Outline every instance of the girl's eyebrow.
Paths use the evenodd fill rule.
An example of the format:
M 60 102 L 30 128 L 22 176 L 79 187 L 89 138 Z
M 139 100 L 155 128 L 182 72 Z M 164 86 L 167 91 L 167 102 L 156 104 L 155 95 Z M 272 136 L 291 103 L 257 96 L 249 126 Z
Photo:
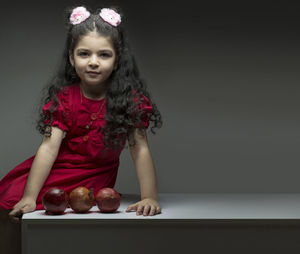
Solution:
M 85 51 L 91 51 L 89 49 L 83 48 L 78 48 L 77 51 L 82 51 L 80 50 Z M 102 49 L 98 51 L 101 51 L 99 52 L 107 51 L 112 52 L 112 50 L 110 49 Z

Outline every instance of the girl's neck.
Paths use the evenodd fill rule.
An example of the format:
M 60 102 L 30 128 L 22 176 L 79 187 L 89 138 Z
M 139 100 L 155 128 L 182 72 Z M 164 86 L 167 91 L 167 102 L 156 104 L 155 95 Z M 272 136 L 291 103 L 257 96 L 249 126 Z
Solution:
M 85 85 L 80 82 L 80 88 L 83 94 L 86 98 L 96 100 L 100 100 L 104 98 L 105 98 L 106 92 L 107 89 L 105 85 L 103 86 L 90 87 Z

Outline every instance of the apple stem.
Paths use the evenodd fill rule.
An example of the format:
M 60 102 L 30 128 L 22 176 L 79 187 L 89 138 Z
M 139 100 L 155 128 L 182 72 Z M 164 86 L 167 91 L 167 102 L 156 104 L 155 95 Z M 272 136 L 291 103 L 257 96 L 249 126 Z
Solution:
M 91 188 L 89 194 L 90 199 L 93 199 L 94 198 L 94 194 L 93 196 L 94 192 L 94 190 L 95 189 Z

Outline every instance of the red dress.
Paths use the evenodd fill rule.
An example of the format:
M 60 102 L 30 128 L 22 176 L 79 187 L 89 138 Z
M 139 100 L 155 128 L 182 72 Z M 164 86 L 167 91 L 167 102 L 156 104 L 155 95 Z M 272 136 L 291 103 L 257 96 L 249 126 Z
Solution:
M 66 135 L 62 142 L 59 152 L 47 179 L 41 189 L 36 201 L 36 210 L 43 210 L 42 197 L 47 190 L 52 187 L 57 187 L 62 189 L 68 193 L 78 186 L 84 186 L 87 188 L 94 188 L 94 193 L 97 193 L 99 189 L 106 187 L 114 187 L 117 176 L 119 164 L 119 159 L 121 152 L 125 146 L 126 140 L 124 140 L 122 149 L 115 151 L 111 149 L 104 151 L 104 145 L 101 140 L 103 136 L 100 130 L 105 122 L 104 116 L 105 110 L 105 99 L 97 100 L 88 99 L 80 93 L 80 87 L 78 83 L 67 87 L 66 86 L 58 96 L 60 103 L 58 110 L 54 113 L 52 126 L 56 126 L 65 131 Z M 34 155 L 10 171 L 0 182 L 0 209 L 13 209 L 14 205 L 22 198 L 30 169 L 35 156 Z M 146 113 L 154 111 L 147 97 L 143 96 L 144 100 L 142 107 Z M 102 105 L 102 110 L 89 128 L 85 127 L 91 122 L 91 117 L 92 113 L 98 112 Z M 143 124 L 147 129 L 149 125 L 149 118 L 144 114 Z M 44 113 L 47 114 L 52 101 L 43 106 Z

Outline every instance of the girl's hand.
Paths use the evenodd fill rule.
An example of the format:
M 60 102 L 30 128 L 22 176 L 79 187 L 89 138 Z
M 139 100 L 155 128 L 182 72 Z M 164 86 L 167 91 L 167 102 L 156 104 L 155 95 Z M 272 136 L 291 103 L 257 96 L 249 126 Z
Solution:
M 22 198 L 14 207 L 12 211 L 9 213 L 9 217 L 11 221 L 15 223 L 19 223 L 22 216 L 22 214 L 27 213 L 34 211 L 36 207 L 36 203 L 34 199 L 28 198 Z
M 153 216 L 153 215 L 161 213 L 161 209 L 158 203 L 155 199 L 147 198 L 144 199 L 136 203 L 129 206 L 128 207 L 125 212 L 136 211 L 136 215 L 141 215 L 143 212 L 143 216 L 147 216 L 148 215 Z

